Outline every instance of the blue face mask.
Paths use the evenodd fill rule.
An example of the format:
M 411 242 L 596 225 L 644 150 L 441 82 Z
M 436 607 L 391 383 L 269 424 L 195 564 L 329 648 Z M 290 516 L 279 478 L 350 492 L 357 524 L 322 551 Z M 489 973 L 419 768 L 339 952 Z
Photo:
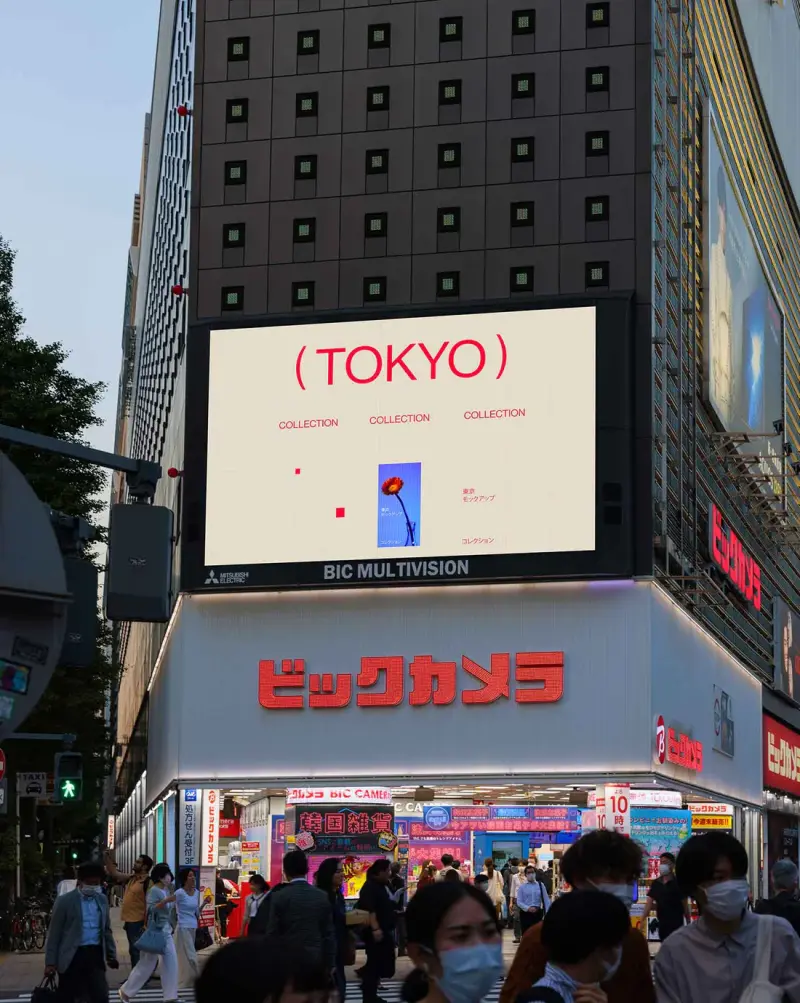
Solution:
M 480 943 L 441 952 L 439 958 L 442 968 L 442 974 L 437 981 L 439 987 L 450 1003 L 478 1003 L 487 995 L 504 972 L 502 945 L 500 941 L 496 943 Z

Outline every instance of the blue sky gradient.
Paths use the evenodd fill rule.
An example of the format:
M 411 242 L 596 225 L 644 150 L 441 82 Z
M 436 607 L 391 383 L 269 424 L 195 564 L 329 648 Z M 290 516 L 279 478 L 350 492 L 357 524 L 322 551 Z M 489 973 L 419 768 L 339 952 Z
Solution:
M 67 365 L 74 374 L 108 385 L 99 413 L 106 424 L 91 433 L 92 445 L 112 449 L 119 368 L 127 251 L 130 241 L 133 199 L 138 187 L 144 118 L 150 107 L 159 0 L 138 0 L 128 4 L 97 0 L 44 0 L 40 3 L 8 0 L 0 5 L 0 232 L 16 248 L 15 297 L 27 321 L 26 332 L 42 343 L 60 340 L 71 354 Z

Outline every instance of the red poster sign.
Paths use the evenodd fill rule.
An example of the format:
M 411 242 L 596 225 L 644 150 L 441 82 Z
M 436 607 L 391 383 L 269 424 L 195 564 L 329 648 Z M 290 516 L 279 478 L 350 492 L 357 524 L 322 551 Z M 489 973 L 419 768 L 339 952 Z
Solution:
M 771 717 L 763 715 L 763 777 L 765 786 L 783 791 L 800 797 L 800 734 Z
M 238 838 L 240 831 L 240 822 L 239 818 L 219 818 L 219 836 L 222 838 Z

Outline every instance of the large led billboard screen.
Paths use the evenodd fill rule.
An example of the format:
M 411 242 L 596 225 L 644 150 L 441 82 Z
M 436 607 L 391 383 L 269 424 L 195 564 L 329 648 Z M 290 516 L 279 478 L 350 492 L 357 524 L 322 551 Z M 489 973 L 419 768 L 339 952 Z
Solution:
M 755 436 L 741 445 L 741 452 L 762 457 L 761 463 L 753 469 L 765 491 L 779 498 L 783 495 L 782 475 L 783 467 L 781 436 L 767 437 L 762 433 L 773 433 L 773 422 L 783 418 L 783 323 L 782 316 L 763 269 L 724 162 L 713 128 L 709 128 L 708 183 L 708 302 L 705 350 L 708 401 L 723 429 L 731 433 Z
M 518 557 L 598 557 L 598 308 L 587 305 L 562 308 L 368 318 L 343 322 L 298 319 L 294 324 L 205 330 L 202 336 L 205 410 L 187 418 L 187 456 L 203 454 L 204 484 L 192 470 L 201 508 L 188 561 L 197 568 L 187 587 L 288 587 L 299 585 L 389 584 L 425 580 L 468 580 L 516 577 L 507 561 Z M 620 373 L 628 372 L 624 336 L 617 348 Z M 614 474 L 613 497 L 624 478 Z

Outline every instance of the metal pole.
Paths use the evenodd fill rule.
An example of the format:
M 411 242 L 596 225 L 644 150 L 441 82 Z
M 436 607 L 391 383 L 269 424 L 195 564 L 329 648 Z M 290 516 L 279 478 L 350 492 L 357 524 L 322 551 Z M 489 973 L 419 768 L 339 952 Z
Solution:
M 16 898 L 21 898 L 21 821 L 20 816 L 21 800 L 18 787 L 16 790 L 16 877 L 15 885 L 16 889 Z

